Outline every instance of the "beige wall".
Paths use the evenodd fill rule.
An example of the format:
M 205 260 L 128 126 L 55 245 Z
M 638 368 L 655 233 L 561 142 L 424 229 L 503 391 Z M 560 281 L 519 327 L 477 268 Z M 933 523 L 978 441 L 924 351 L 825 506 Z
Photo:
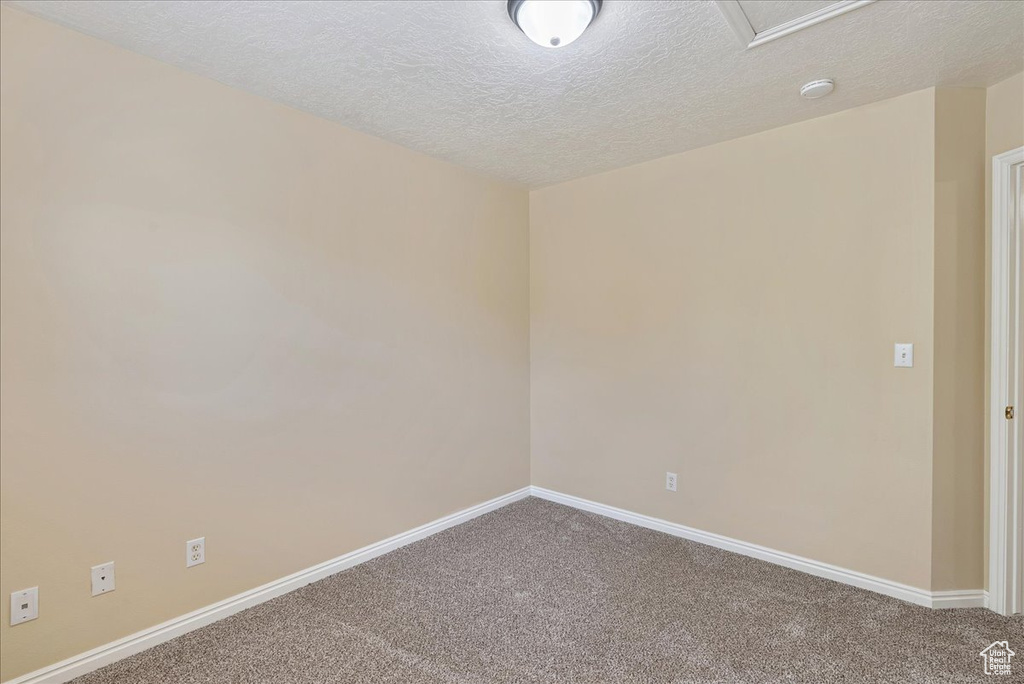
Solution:
M 2 673 L 5 680 L 528 484 L 528 194 L 522 191 L 2 8 L 2 116 L 2 419 Z M 41 619 L 10 628 L 6 597 L 11 590 L 40 585 Z M 90 598 L 89 566 L 110 560 L 117 562 L 117 591 Z M 207 564 L 185 570 L 184 542 L 202 534 L 208 539 Z
M 932 511 L 932 590 L 975 589 L 983 586 L 984 522 L 985 266 L 984 182 L 985 172 L 986 91 L 982 89 L 939 89 L 935 90 L 935 309 L 934 411 L 933 430 L 934 452 Z
M 1024 72 L 987 88 L 987 127 L 986 131 L 987 147 L 987 155 L 989 159 L 995 155 L 1024 145 Z
M 531 192 L 531 368 L 532 476 L 534 484 L 923 588 L 932 586 L 932 476 L 935 259 L 935 94 L 928 90 L 659 160 Z M 893 369 L 893 342 L 915 343 L 915 368 Z M 665 471 L 679 474 L 678 493 L 664 490 Z

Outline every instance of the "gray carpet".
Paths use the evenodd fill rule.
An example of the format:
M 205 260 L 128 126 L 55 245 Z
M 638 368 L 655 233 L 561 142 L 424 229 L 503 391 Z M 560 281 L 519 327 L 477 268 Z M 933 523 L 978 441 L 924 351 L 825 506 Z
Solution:
M 529 498 L 74 680 L 79 684 L 176 683 L 414 683 L 553 682 L 608 683 L 930 682 L 953 683 L 1024 679 L 1024 619 L 1006 619 L 983 609 L 935 611 L 730 553 L 536 499 Z M 993 641 L 1007 639 L 1019 655 L 1012 677 L 984 677 L 979 652 Z

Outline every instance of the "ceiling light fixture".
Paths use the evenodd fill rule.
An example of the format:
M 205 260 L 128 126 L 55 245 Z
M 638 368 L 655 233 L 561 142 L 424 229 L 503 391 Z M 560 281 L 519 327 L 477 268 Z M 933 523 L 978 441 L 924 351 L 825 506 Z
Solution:
M 577 39 L 594 20 L 601 8 L 602 0 L 509 0 L 507 7 L 510 18 L 532 41 L 544 47 L 553 48 L 564 47 Z

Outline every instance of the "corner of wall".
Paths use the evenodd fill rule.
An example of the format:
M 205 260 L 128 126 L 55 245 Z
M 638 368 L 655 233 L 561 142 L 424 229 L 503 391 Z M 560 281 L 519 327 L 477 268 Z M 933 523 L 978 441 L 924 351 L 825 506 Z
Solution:
M 940 88 L 935 89 L 935 184 L 933 429 L 932 512 L 932 590 L 975 589 L 982 586 L 983 578 L 984 481 L 984 313 L 985 233 L 984 174 L 986 94 L 984 89 Z

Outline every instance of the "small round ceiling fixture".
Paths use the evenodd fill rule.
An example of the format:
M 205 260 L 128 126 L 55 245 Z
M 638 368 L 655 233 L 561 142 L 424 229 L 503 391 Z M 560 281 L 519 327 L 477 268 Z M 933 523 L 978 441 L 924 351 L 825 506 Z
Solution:
M 802 86 L 799 93 L 806 99 L 817 99 L 825 96 L 833 92 L 834 88 L 834 81 L 831 79 L 819 79 L 807 83 Z
M 602 0 L 508 0 L 507 10 L 512 21 L 534 42 L 544 47 L 553 48 L 565 47 L 577 39 L 587 29 L 599 12 L 602 4 Z

